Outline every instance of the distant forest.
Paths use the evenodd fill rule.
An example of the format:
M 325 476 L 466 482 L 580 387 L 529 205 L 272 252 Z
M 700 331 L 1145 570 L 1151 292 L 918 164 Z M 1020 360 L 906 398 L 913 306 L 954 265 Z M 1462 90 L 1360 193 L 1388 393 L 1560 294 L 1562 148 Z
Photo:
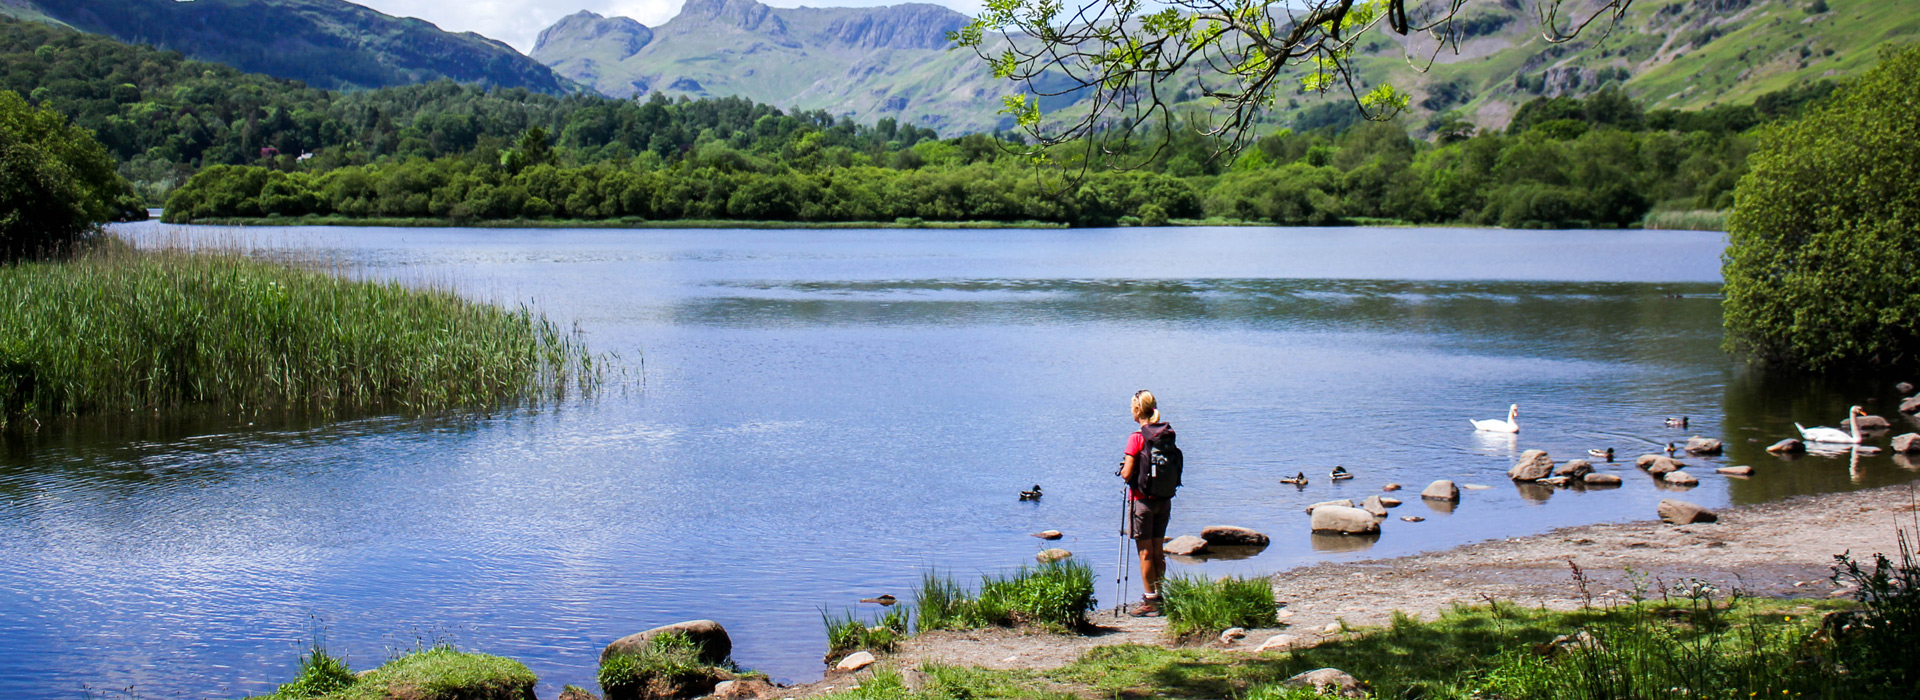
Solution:
M 1824 97 L 1833 86 L 1823 82 L 1768 95 L 1755 103 L 1694 112 L 1646 111 L 1618 90 L 1535 100 L 1519 109 L 1508 130 L 1486 133 L 1446 114 L 1425 125 L 1358 120 L 1350 105 L 1331 103 L 1230 159 L 1214 157 L 1215 143 L 1186 129 L 1156 154 L 1141 143 L 1138 170 L 1114 174 L 1095 161 L 1086 178 L 1061 191 L 1058 177 L 1040 178 L 1015 139 L 986 133 L 941 140 L 933 131 L 887 120 L 866 126 L 819 111 L 788 111 L 735 98 L 619 100 L 587 95 L 557 97 L 516 89 L 485 89 L 442 82 L 347 93 L 331 92 L 100 37 L 20 21 L 0 20 L 0 87 L 66 114 L 105 143 L 125 177 L 153 204 L 167 203 L 167 220 L 324 216 L 435 219 L 862 221 L 1035 221 L 1095 225 L 1209 218 L 1288 224 L 1334 224 L 1371 220 L 1537 227 L 1625 227 L 1661 210 L 1727 209 L 1753 143 L 1747 132 Z

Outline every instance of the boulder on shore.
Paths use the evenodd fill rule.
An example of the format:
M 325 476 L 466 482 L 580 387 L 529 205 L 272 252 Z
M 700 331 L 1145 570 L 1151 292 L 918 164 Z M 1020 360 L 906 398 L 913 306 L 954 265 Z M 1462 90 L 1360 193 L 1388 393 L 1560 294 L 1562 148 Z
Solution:
M 1315 533 L 1356 534 L 1373 534 L 1379 532 L 1379 523 L 1372 514 L 1359 508 L 1343 506 L 1325 506 L 1314 510 L 1311 523 L 1311 530 Z
M 1460 500 L 1460 490 L 1451 480 L 1436 480 L 1421 492 L 1421 498 L 1440 501 L 1457 502 Z
M 1681 525 L 1696 523 L 1708 523 L 1717 521 L 1717 515 L 1711 511 L 1692 503 L 1671 499 L 1662 499 L 1657 506 L 1657 512 L 1661 520 L 1672 524 Z
M 1583 477 L 1583 482 L 1590 486 L 1619 486 L 1622 482 L 1621 478 L 1617 475 L 1596 473 L 1589 473 Z
M 1072 553 L 1068 550 L 1056 548 L 1051 548 L 1040 551 L 1036 555 L 1036 560 L 1043 564 L 1051 563 L 1067 559 L 1071 557 Z
M 1317 694 L 1351 698 L 1365 697 L 1365 692 L 1360 686 L 1359 681 L 1349 674 L 1334 668 L 1322 668 L 1293 676 L 1282 683 L 1282 687 L 1297 688 L 1312 688 Z
M 1551 475 L 1554 465 L 1548 453 L 1543 450 L 1533 449 L 1526 450 L 1509 470 L 1509 478 L 1515 481 L 1536 481 Z
M 1289 650 L 1297 639 L 1294 635 L 1282 634 L 1278 634 L 1270 637 L 1254 650 L 1256 653 L 1277 650 L 1284 651 Z
M 1567 477 L 1571 479 L 1579 479 L 1594 471 L 1590 461 L 1583 459 L 1572 459 L 1554 470 L 1554 475 Z
M 835 667 L 835 671 L 856 672 L 874 664 L 877 659 L 870 651 L 858 651 L 842 659 Z
M 1662 480 L 1670 484 L 1689 487 L 1698 485 L 1698 479 L 1692 475 L 1682 471 L 1673 471 L 1661 476 Z
M 1715 469 L 1716 473 L 1733 476 L 1740 476 L 1744 477 L 1752 475 L 1754 470 L 1749 466 L 1730 466 Z
M 1800 439 L 1788 438 L 1780 441 L 1766 448 L 1766 451 L 1777 454 L 1793 454 L 1804 453 L 1806 449 L 1804 444 Z
M 1912 433 L 1906 433 L 1892 438 L 1890 448 L 1897 453 L 1913 453 L 1920 452 L 1920 434 Z
M 1723 451 L 1723 444 L 1721 440 L 1697 436 L 1689 438 L 1685 444 L 1685 452 L 1696 455 L 1717 455 Z
M 1242 527 L 1217 525 L 1204 528 L 1200 536 L 1210 546 L 1247 546 L 1264 547 L 1270 545 L 1270 539 L 1267 535 L 1251 529 Z
M 686 636 L 700 650 L 699 657 L 702 663 L 713 665 L 724 665 L 729 659 L 732 646 L 729 634 L 720 623 L 710 620 L 692 620 L 658 627 L 623 637 L 607 645 L 601 655 L 602 663 L 616 655 L 640 653 L 650 648 L 653 639 L 662 634 L 677 632 Z
M 1882 417 L 1874 415 L 1863 415 L 1854 418 L 1854 424 L 1860 430 L 1885 430 L 1890 429 L 1891 423 L 1886 419 Z
M 1355 507 L 1354 501 L 1350 499 L 1338 499 L 1320 502 L 1308 506 L 1305 510 L 1309 515 L 1317 509 L 1326 506 L 1334 506 Z
M 1382 500 L 1378 495 L 1372 495 L 1367 498 L 1359 507 L 1375 517 L 1386 517 L 1387 513 L 1387 509 Z
M 1665 457 L 1657 457 L 1647 468 L 1648 472 L 1655 476 L 1664 476 L 1668 474 L 1684 468 L 1684 464 L 1671 458 Z
M 1185 556 L 1190 556 L 1205 553 L 1208 547 L 1207 541 L 1199 537 L 1188 535 L 1183 535 L 1174 538 L 1164 544 L 1163 549 L 1164 553 Z

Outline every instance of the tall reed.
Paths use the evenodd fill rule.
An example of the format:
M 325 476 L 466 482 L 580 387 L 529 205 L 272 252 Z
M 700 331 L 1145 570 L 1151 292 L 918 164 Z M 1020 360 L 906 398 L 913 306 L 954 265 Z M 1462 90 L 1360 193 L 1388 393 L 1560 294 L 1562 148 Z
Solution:
M 576 338 L 527 308 L 509 309 L 464 299 L 448 291 L 361 280 L 255 260 L 231 252 L 139 251 L 123 246 L 107 246 L 69 260 L 0 266 L 0 421 L 203 405 L 240 412 L 275 408 L 332 411 L 383 409 L 420 410 L 496 404 L 519 399 L 552 399 L 599 384 L 603 369 Z

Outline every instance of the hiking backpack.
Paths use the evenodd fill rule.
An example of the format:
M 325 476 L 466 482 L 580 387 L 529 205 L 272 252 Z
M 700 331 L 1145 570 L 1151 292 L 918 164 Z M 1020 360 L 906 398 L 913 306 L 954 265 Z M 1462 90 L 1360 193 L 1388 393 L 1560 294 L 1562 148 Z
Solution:
M 1181 484 L 1183 465 L 1183 453 L 1176 444 L 1176 435 L 1171 426 L 1165 423 L 1153 423 L 1142 427 L 1140 431 L 1143 439 L 1143 447 L 1136 460 L 1134 485 L 1142 495 L 1155 499 L 1168 499 L 1174 497 L 1177 489 Z

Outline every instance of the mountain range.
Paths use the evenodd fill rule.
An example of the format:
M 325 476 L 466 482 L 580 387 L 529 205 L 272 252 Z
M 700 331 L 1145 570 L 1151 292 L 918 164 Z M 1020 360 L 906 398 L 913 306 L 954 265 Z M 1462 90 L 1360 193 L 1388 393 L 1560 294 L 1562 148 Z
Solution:
M 177 51 L 191 58 L 222 63 L 247 71 L 304 81 L 311 86 L 330 89 L 371 88 L 444 79 L 557 94 L 577 90 L 578 86 L 505 44 L 473 33 L 450 33 L 420 19 L 395 17 L 339 0 L 0 0 L 0 14 L 63 25 L 127 41 Z

